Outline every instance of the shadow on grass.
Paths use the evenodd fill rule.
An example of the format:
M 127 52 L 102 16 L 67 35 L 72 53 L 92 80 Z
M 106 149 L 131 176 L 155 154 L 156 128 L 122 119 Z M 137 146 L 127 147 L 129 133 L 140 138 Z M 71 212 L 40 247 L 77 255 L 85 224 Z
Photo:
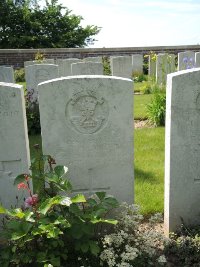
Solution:
M 145 172 L 142 170 L 136 167 L 135 167 L 134 171 L 134 175 L 135 179 L 139 180 L 140 181 L 146 181 L 148 180 L 149 182 L 156 183 L 158 182 L 154 174 L 150 172 Z

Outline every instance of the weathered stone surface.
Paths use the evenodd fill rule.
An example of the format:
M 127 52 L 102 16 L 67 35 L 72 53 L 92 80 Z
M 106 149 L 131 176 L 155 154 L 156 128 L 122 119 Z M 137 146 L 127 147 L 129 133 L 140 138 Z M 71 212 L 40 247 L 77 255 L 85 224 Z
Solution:
M 57 60 L 57 62 L 59 70 L 59 76 L 61 77 L 70 76 L 72 75 L 71 64 L 74 63 L 81 62 L 81 60 L 76 58 L 71 58 L 67 59 L 61 59 Z
M 91 62 L 102 63 L 102 57 L 87 57 L 82 60 L 85 62 Z
M 120 56 L 118 57 L 111 57 L 111 71 L 113 76 L 115 76 L 127 78 L 132 78 L 132 57 L 130 56 Z
M 153 78 L 157 77 L 156 76 L 156 56 L 150 55 L 148 57 L 148 65 L 149 63 L 148 70 L 148 75 Z
M 167 74 L 174 72 L 175 72 L 175 55 L 169 54 L 158 54 L 156 58 L 156 82 L 159 84 L 166 84 Z
M 200 52 L 196 52 L 195 55 L 195 67 L 198 68 L 200 67 Z
M 0 82 L 12 83 L 16 82 L 14 80 L 14 72 L 13 67 L 4 66 L 0 66 Z
M 26 67 L 30 65 L 41 64 L 54 64 L 55 63 L 54 59 L 45 59 L 41 61 L 36 60 L 30 61 L 25 61 L 24 63 L 24 67 Z
M 191 51 L 184 51 L 186 52 L 182 52 L 178 53 L 178 71 L 183 70 L 190 69 L 195 67 L 195 52 Z
M 90 62 L 81 62 L 79 63 L 75 63 L 71 64 L 72 71 L 72 75 L 103 75 L 103 65 L 102 63 Z
M 31 65 L 26 67 L 25 69 L 25 73 L 26 85 L 28 93 L 30 97 L 30 101 L 32 102 L 36 102 L 37 104 L 38 98 L 37 85 L 41 82 L 60 77 L 59 76 L 58 65 L 50 64 L 34 64 L 36 65 Z
M 17 187 L 13 185 L 14 180 L 16 176 L 20 174 L 29 172 L 29 166 L 30 162 L 29 157 L 29 146 L 26 121 L 25 108 L 23 87 L 19 85 L 13 84 L 4 83 L 0 83 L 0 203 L 2 203 L 4 207 L 9 208 L 16 205 L 17 201 L 16 196 L 18 196 L 18 202 L 22 204 L 23 202 L 24 192 L 17 190 Z
M 165 147 L 165 221 L 165 230 L 167 234 L 172 231 L 175 231 L 181 224 L 181 217 L 186 225 L 193 224 L 199 224 L 200 182 L 200 115 L 200 68 L 196 69 L 183 71 L 168 75 L 167 86 L 166 124 Z
M 133 117 L 132 113 L 133 109 L 133 85 L 131 80 L 114 77 L 104 76 L 75 76 L 56 79 L 52 81 L 42 83 L 38 85 L 40 104 L 39 102 L 43 145 L 43 153 L 52 155 L 56 160 L 57 164 L 66 165 L 69 169 L 69 177 L 76 192 L 81 192 L 89 195 L 97 191 L 105 191 L 116 196 L 119 201 L 133 202 Z
M 132 70 L 133 74 L 142 74 L 143 72 L 143 55 L 139 54 L 136 54 L 132 55 Z

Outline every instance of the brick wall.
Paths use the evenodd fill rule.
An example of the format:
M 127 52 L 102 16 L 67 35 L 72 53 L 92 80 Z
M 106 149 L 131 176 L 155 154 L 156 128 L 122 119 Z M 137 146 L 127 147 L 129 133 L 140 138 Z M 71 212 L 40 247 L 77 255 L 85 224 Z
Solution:
M 147 54 L 151 52 L 160 53 L 164 53 L 164 52 L 177 54 L 179 52 L 189 50 L 196 51 L 194 52 L 200 51 L 200 45 L 190 45 L 188 46 L 166 46 L 144 47 L 134 47 L 112 48 L 59 48 L 53 49 L 49 48 L 45 49 L 0 49 L 0 65 L 11 65 L 15 67 L 13 68 L 18 68 L 23 67 L 24 61 L 33 60 L 37 52 L 44 54 L 45 58 L 52 58 L 56 59 L 61 58 L 78 58 L 83 59 L 84 57 L 101 56 L 118 56 L 122 55 L 141 54 Z

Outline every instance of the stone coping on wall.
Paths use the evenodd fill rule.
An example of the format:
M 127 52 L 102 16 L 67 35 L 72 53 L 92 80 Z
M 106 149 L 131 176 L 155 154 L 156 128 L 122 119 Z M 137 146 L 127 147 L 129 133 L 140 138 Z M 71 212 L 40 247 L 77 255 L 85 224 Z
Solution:
M 128 53 L 133 52 L 154 51 L 166 51 L 171 50 L 175 51 L 192 50 L 200 50 L 200 45 L 181 45 L 177 46 L 155 46 L 135 47 L 117 47 L 105 48 L 107 47 L 99 48 L 48 48 L 28 49 L 0 49 L 0 53 L 38 53 L 36 52 L 45 53 L 53 53 L 51 52 L 58 53 L 83 53 L 81 52 L 88 53 L 92 53 L 111 52 L 123 52 Z

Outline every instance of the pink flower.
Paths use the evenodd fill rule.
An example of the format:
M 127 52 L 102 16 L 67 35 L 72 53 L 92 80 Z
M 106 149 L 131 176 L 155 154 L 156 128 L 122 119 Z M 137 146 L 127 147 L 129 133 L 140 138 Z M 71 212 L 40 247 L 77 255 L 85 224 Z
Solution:
M 23 183 L 19 183 L 17 186 L 18 190 L 21 189 L 28 189 L 28 187 L 25 183 L 21 182 Z
M 31 196 L 27 198 L 26 198 L 25 202 L 25 206 L 26 208 L 31 207 L 36 205 L 38 201 L 38 196 L 39 195 L 35 194 Z

